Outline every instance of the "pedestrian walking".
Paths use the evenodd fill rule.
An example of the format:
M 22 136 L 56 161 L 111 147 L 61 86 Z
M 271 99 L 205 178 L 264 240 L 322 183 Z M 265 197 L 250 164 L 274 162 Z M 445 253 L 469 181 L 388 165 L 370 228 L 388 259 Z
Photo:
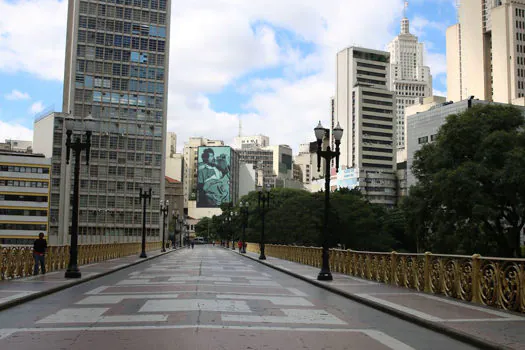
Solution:
M 39 263 L 42 271 L 42 275 L 46 273 L 45 266 L 45 254 L 47 247 L 47 242 L 44 238 L 44 232 L 39 233 L 39 238 L 34 241 L 33 249 L 34 265 L 34 275 L 38 275 L 39 271 Z
M 242 250 L 243 244 L 239 239 L 238 244 L 239 253 L 242 253 Z
M 194 249 L 194 242 L 192 239 L 191 244 L 191 249 Z

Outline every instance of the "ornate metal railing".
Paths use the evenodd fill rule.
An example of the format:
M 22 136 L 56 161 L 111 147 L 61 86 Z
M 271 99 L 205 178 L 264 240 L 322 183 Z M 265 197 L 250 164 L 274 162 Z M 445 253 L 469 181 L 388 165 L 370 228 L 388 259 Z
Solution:
M 394 252 L 388 253 L 330 249 L 330 267 L 332 271 L 378 282 L 385 283 L 429 293 L 440 294 L 466 301 L 518 312 L 525 312 L 525 259 L 514 259 L 487 257 L 483 257 L 478 254 L 470 256 L 434 254 L 427 252 L 422 254 L 400 253 Z M 321 248 L 315 247 L 287 246 L 279 245 L 265 245 L 265 255 L 317 267 L 321 267 Z M 250 243 L 247 247 L 248 251 L 259 253 L 259 244 Z
M 34 260 L 31 246 L 10 246 L 8 247 L 0 247 L 0 280 L 10 279 L 31 276 L 33 273 Z M 141 249 L 141 242 L 135 242 L 133 243 L 91 244 L 78 246 L 78 264 L 81 265 L 89 264 L 140 253 Z M 67 268 L 69 260 L 69 246 L 49 246 L 46 255 L 46 270 L 49 272 Z M 146 242 L 146 251 L 161 249 L 161 242 Z

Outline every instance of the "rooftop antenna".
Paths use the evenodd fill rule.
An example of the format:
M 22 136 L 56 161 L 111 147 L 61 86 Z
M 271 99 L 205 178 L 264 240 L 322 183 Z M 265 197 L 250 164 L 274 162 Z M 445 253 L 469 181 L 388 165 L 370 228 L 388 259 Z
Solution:
M 406 14 L 407 10 L 409 4 L 408 1 L 406 1 L 404 2 L 403 17 L 406 18 Z
M 239 126 L 238 133 L 238 137 L 241 137 L 242 135 L 242 120 L 243 119 L 239 118 Z

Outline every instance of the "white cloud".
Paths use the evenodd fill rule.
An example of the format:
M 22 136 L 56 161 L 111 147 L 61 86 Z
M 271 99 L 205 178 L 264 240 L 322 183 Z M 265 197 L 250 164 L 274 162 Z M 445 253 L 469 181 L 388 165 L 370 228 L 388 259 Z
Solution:
M 441 74 L 446 74 L 447 69 L 446 62 L 446 55 L 441 53 L 431 53 L 427 52 L 426 55 L 426 64 L 430 67 L 433 77 L 436 77 Z
M 313 129 L 320 118 L 327 126 L 330 115 L 330 98 L 335 92 L 335 56 L 338 51 L 353 44 L 380 49 L 393 38 L 404 2 L 388 0 L 371 0 L 357 7 L 347 1 L 339 0 L 324 2 L 313 0 L 299 0 L 279 1 L 275 0 L 240 2 L 233 0 L 223 0 L 217 8 L 213 8 L 214 0 L 193 5 L 189 2 L 173 3 L 173 19 L 170 75 L 169 116 L 168 130 L 178 133 L 179 147 L 191 136 L 202 136 L 231 142 L 238 132 L 238 117 L 243 121 L 243 134 L 263 133 L 271 137 L 271 143 L 285 143 L 297 149 L 298 144 L 313 140 Z M 205 94 L 209 91 L 216 91 L 252 69 L 283 66 L 285 76 L 277 78 L 257 77 L 248 83 L 237 87 L 238 91 L 249 96 L 249 101 L 244 107 L 253 112 L 237 115 L 213 111 Z M 306 56 L 298 50 L 297 43 L 282 40 L 279 29 L 285 29 L 294 34 L 296 39 L 315 45 L 315 50 Z M 208 18 L 218 23 L 230 23 L 224 29 L 216 25 L 211 35 L 206 27 L 201 32 L 198 12 L 209 16 L 208 10 L 227 19 Z M 249 25 L 260 22 L 267 32 L 266 40 L 261 40 L 257 30 L 253 31 Z M 189 12 L 191 18 L 176 25 L 177 18 L 186 18 Z M 275 37 L 280 39 L 280 47 L 276 46 Z
M 40 78 L 62 80 L 64 69 L 65 32 L 67 16 L 67 1 L 45 0 L 24 0 L 16 1 L 0 0 L 0 49 L 0 71 L 12 73 L 21 71 L 31 73 Z
M 444 36 L 448 26 L 451 25 L 448 23 L 431 21 L 423 17 L 416 15 L 410 22 L 411 32 L 415 35 L 419 37 L 424 37 L 430 29 L 440 31 Z
M 439 96 L 446 97 L 447 95 L 447 91 L 442 91 L 434 89 L 433 91 L 433 95 L 435 96 Z
M 42 102 L 43 101 L 37 101 L 30 106 L 29 111 L 32 114 L 36 114 L 41 112 L 44 110 L 44 106 Z
M 0 121 L 0 140 L 2 143 L 5 139 L 28 140 L 33 140 L 33 131 L 21 125 Z
M 4 95 L 5 99 L 10 100 L 26 100 L 30 99 L 30 95 L 28 93 L 19 91 L 19 90 L 14 89 L 9 93 Z
M 285 143 L 295 148 L 299 144 L 313 139 L 312 129 L 320 118 L 326 125 L 330 115 L 329 100 L 335 90 L 335 56 L 338 51 L 353 44 L 382 50 L 397 32 L 403 5 L 403 0 L 369 0 L 356 6 L 354 1 L 334 0 L 323 2 L 316 0 L 253 0 L 249 1 L 229 0 L 173 0 L 170 54 L 168 129 L 177 133 L 179 142 L 183 143 L 191 136 L 201 136 L 231 141 L 237 133 L 238 117 L 243 119 L 243 132 L 247 134 L 264 133 L 271 137 L 272 143 Z M 67 2 L 54 0 L 0 0 L 0 72 L 24 71 L 46 79 L 62 80 L 63 75 Z M 240 115 L 212 110 L 207 94 L 220 91 L 231 84 L 247 95 L 246 112 Z M 258 75 L 256 71 L 278 67 L 283 69 L 285 76 L 268 78 Z M 308 44 L 314 48 L 308 55 L 300 51 L 297 40 Z M 255 78 L 251 83 L 238 86 L 236 82 L 248 73 Z M 31 107 L 32 112 L 41 111 L 43 104 L 40 100 Z M 288 35 L 282 35 L 284 29 Z

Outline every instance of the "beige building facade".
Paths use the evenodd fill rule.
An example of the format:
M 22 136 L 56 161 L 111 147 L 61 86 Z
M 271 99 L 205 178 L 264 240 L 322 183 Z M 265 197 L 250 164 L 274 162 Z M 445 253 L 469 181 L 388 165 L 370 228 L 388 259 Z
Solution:
M 505 103 L 523 104 L 523 98 L 525 94 L 525 0 L 462 0 L 458 8 L 458 23 L 448 28 L 446 33 L 447 67 L 447 99 L 453 101 L 460 101 L 472 96 L 484 100 Z
M 337 55 L 336 118 L 344 130 L 341 142 L 340 170 L 354 168 L 359 175 L 359 188 L 371 202 L 391 206 L 396 204 L 396 150 L 395 137 L 396 133 L 395 114 L 395 93 L 389 90 L 390 66 L 390 54 L 387 52 L 356 47 L 351 47 L 340 51 Z
M 419 98 L 432 95 L 432 78 L 429 67 L 424 65 L 424 45 L 418 41 L 418 37 L 410 33 L 409 19 L 405 17 L 401 21 L 400 34 L 393 39 L 389 44 L 387 49 L 390 54 L 390 90 L 395 92 L 396 105 L 395 114 L 396 133 L 395 140 L 398 156 L 405 152 L 405 108 L 417 102 Z

